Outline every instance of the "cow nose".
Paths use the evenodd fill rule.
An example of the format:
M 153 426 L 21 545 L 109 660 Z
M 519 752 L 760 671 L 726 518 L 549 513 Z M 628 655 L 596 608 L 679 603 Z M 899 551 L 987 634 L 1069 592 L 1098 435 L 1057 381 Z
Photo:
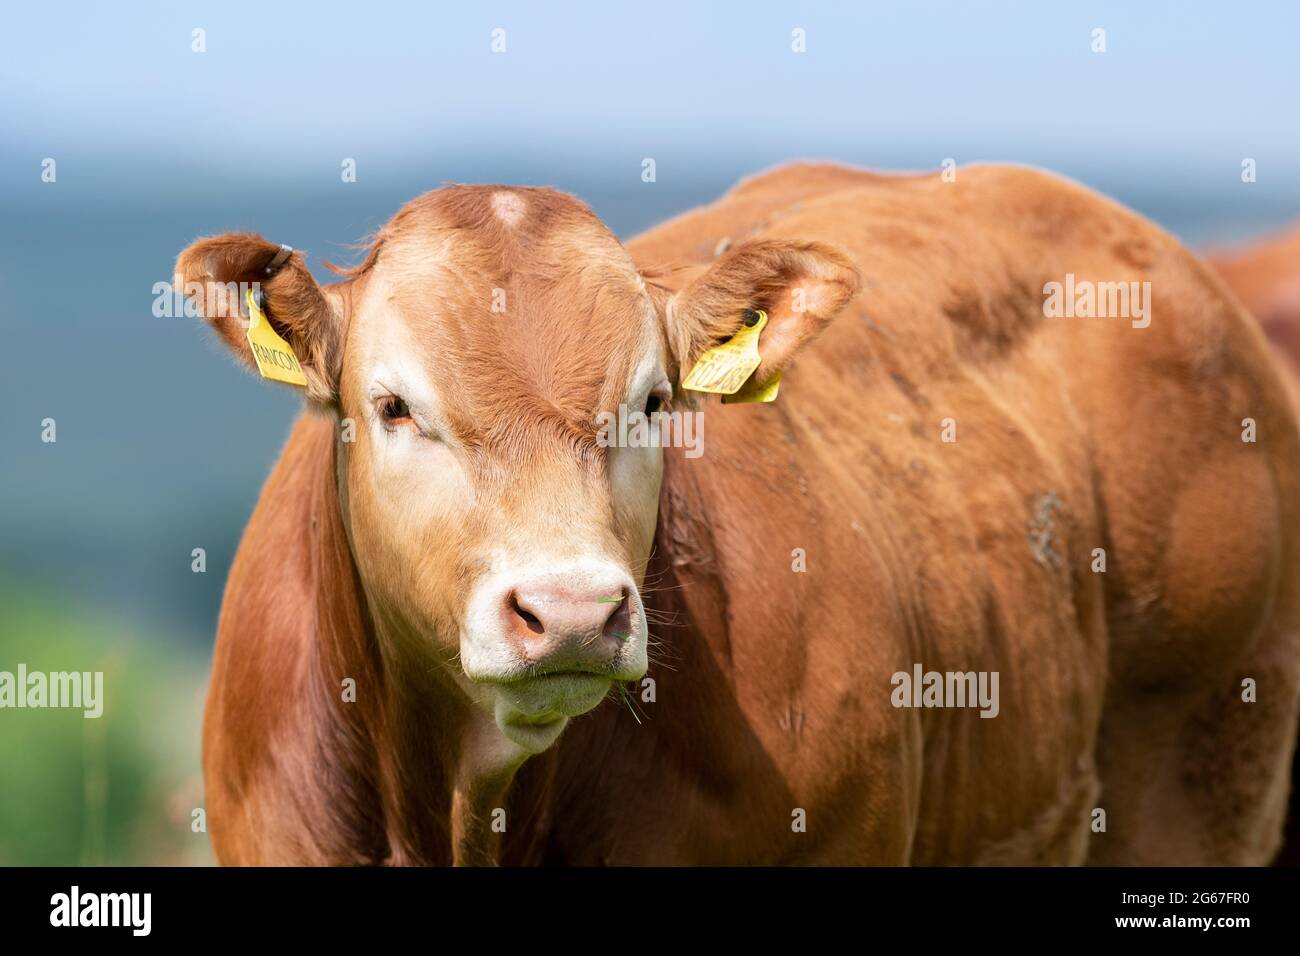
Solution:
M 526 661 L 545 666 L 547 671 L 603 671 L 614 661 L 622 645 L 632 634 L 632 594 L 623 583 L 595 584 L 577 589 L 538 582 L 518 584 L 506 597 L 507 631 Z

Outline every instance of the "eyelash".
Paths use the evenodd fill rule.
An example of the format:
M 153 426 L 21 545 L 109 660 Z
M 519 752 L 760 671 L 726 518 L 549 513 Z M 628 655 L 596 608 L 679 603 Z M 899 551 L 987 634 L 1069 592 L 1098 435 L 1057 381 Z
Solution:
M 377 414 L 384 427 L 390 431 L 408 424 L 414 424 L 409 407 L 403 398 L 393 395 L 387 395 L 377 400 L 376 405 Z

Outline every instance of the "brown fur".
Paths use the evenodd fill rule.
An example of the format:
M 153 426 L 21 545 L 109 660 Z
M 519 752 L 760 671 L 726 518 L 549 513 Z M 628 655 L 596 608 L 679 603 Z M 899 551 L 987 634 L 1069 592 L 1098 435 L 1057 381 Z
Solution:
M 1206 258 L 1240 300 L 1255 316 L 1274 345 L 1300 408 L 1300 299 L 1300 227 L 1232 250 L 1207 250 Z M 1277 864 L 1300 866 L 1300 760 L 1293 765 L 1291 784 L 1291 803 L 1283 849 L 1278 855 Z
M 790 263 L 813 294 L 816 331 L 774 406 L 708 407 L 708 452 L 693 462 L 668 451 L 645 600 L 657 622 L 656 703 L 606 704 L 572 723 L 556 745 L 503 778 L 465 778 L 459 754 L 473 745 L 450 688 L 416 646 L 384 645 L 356 569 L 335 477 L 336 435 L 328 417 L 300 419 L 243 538 L 224 603 L 204 737 L 209 819 L 218 858 L 228 863 L 1262 863 L 1278 848 L 1300 699 L 1300 472 L 1296 420 L 1260 334 L 1198 261 L 1148 222 L 1084 189 L 1038 172 L 1006 167 L 964 168 L 955 184 L 932 177 L 886 177 L 835 166 L 791 166 L 772 171 L 628 243 L 660 309 L 678 291 L 686 328 L 671 334 L 682 367 L 727 311 Z M 345 305 L 384 256 L 410 257 L 401 295 L 442 297 L 447 305 L 419 329 L 429 358 L 474 409 L 457 425 L 487 448 L 513 438 L 521 463 L 565 434 L 577 440 L 631 342 L 631 275 L 584 209 L 565 197 L 526 190 L 525 243 L 503 227 L 486 188 L 442 191 L 408 205 L 383 232 L 365 265 L 326 296 Z M 1151 280 L 1155 318 L 1147 330 L 1113 319 L 1043 319 L 1040 289 L 1069 271 L 1086 278 Z M 1002 714 L 893 708 L 889 676 L 918 662 L 928 670 L 999 670 Z M 466 310 L 486 281 L 506 282 L 535 325 L 503 354 L 498 318 Z M 357 675 L 365 707 L 337 704 L 338 675 Z M 483 808 L 506 807 L 505 836 L 488 833 Z M 1258 680 L 1260 702 L 1241 703 L 1240 681 Z M 1258 422 L 1258 443 L 1239 440 L 1245 416 Z M 1106 549 L 1107 573 L 1091 573 L 1093 548 Z M 941 420 L 952 417 L 959 440 L 940 442 Z M 1107 810 L 1107 832 L 1090 831 L 1095 807 Z M 793 548 L 807 553 L 807 574 L 791 571 Z M 794 811 L 806 812 L 807 832 L 792 832 Z M 558 302 L 549 285 L 580 291 Z

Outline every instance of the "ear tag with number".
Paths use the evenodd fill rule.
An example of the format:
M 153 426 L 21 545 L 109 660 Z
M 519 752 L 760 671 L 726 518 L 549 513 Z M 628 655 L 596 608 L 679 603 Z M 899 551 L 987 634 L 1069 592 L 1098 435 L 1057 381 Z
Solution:
M 250 318 L 250 325 L 247 331 L 247 337 L 260 374 L 265 378 L 306 387 L 307 382 L 299 362 L 291 347 L 273 329 L 258 303 L 254 292 L 251 288 L 246 296 Z
M 690 390 L 729 396 L 739 392 L 761 362 L 758 346 L 760 334 L 767 324 L 767 314 L 761 310 L 754 310 L 749 314 L 755 317 L 750 325 L 750 319 L 732 338 L 702 353 L 683 382 L 683 387 Z

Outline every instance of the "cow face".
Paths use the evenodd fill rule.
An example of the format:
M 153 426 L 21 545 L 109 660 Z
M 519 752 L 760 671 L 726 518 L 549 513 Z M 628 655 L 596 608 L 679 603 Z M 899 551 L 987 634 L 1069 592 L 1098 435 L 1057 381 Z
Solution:
M 234 234 L 198 241 L 181 255 L 177 271 L 187 288 L 261 281 L 270 322 L 293 347 L 306 373 L 308 401 L 340 420 L 337 464 L 340 504 L 360 577 L 386 653 L 432 656 L 454 692 L 493 719 L 503 736 L 529 754 L 550 746 L 570 718 L 596 707 L 615 683 L 637 680 L 646 672 L 649 634 L 640 590 L 655 531 L 664 451 L 657 446 L 603 447 L 596 423 L 620 407 L 649 413 L 684 401 L 677 384 L 702 351 L 734 335 L 751 307 L 770 311 L 758 379 L 777 374 L 799 347 L 823 328 L 856 290 L 856 273 L 840 253 L 817 244 L 771 241 L 741 244 L 675 290 L 643 278 L 622 246 L 580 202 L 552 190 L 448 186 L 411 202 L 380 231 L 365 261 L 337 284 L 318 287 L 298 253 L 270 278 L 260 274 L 278 248 L 260 237 Z M 204 316 L 247 362 L 248 351 L 235 301 L 204 294 Z

